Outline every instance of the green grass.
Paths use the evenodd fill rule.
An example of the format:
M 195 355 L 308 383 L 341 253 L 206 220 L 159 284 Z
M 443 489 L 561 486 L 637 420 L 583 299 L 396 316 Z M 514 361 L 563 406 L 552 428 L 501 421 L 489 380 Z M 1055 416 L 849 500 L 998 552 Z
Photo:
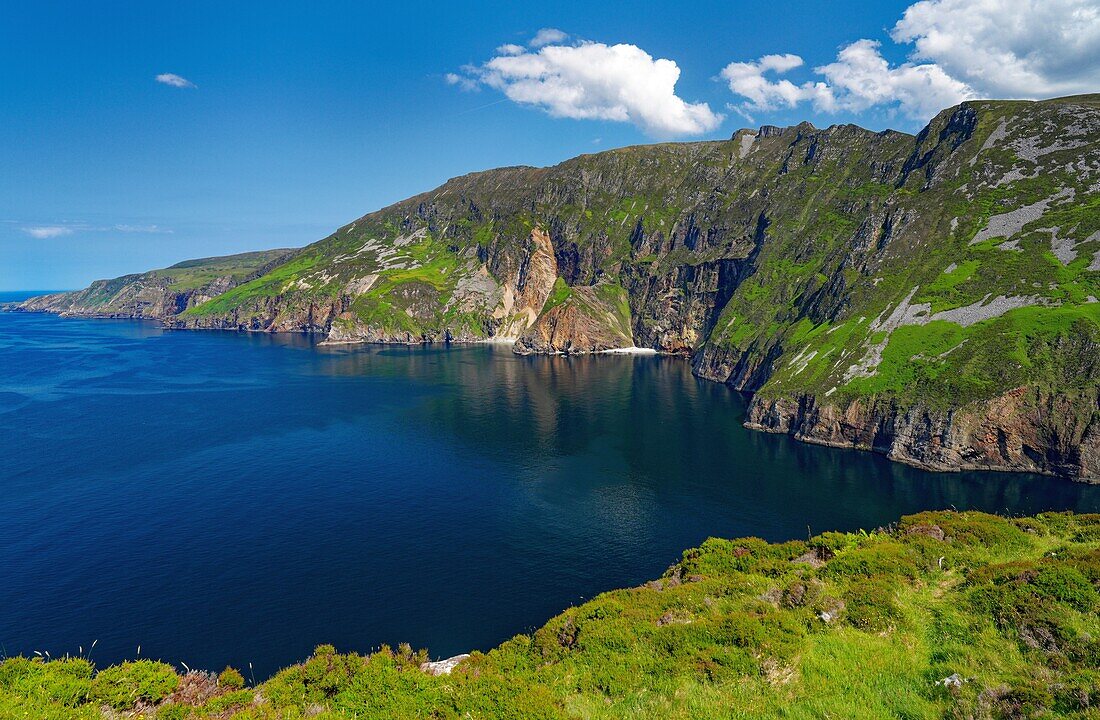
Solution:
M 238 280 L 248 277 L 264 266 L 283 258 L 293 251 L 281 249 L 246 253 L 230 256 L 207 258 L 186 261 L 152 273 L 168 279 L 170 289 L 180 291 L 198 288 L 206 285 L 219 278 L 228 277 Z
M 550 293 L 543 307 L 543 312 L 550 310 L 568 301 L 572 295 L 572 290 L 562 277 L 557 277 Z
M 200 305 L 190 308 L 181 314 L 181 317 L 212 315 L 228 312 L 255 302 L 259 298 L 270 298 L 286 293 L 290 286 L 319 264 L 321 259 L 314 251 L 300 254 L 261 277 L 240 285 Z
M 1093 356 L 1097 354 L 1100 272 L 1088 269 L 1100 245 L 1100 195 L 1090 164 L 1096 142 L 1075 148 L 1047 144 L 1079 121 L 1058 111 L 1065 102 L 1094 104 L 1092 96 L 1049 102 L 973 102 L 966 132 L 948 126 L 954 112 L 940 113 L 919 138 L 840 125 L 821 132 L 802 126 L 754 142 L 750 153 L 740 158 L 740 142 L 661 143 L 581 156 L 551 168 L 505 168 L 456 178 L 442 187 L 362 217 L 268 272 L 182 314 L 184 324 L 314 329 L 326 317 L 348 337 L 400 340 L 489 337 L 505 323 L 507 290 L 520 284 L 535 227 L 551 234 L 561 276 L 542 310 L 547 313 L 563 305 L 610 320 L 615 335 L 708 360 L 695 366 L 714 379 L 734 381 L 765 399 L 813 399 L 842 413 L 853 402 L 905 411 L 919 404 L 937 412 L 991 400 L 1019 386 L 1071 399 L 1077 413 L 1088 407 L 1090 389 L 1100 384 Z M 941 322 L 875 333 L 869 328 L 910 295 L 934 313 L 1005 297 L 1025 297 L 1045 306 L 1020 309 L 966 328 Z M 969 244 L 992 217 L 1054 197 L 1062 198 L 1010 237 Z M 193 284 L 227 269 L 217 257 L 175 267 L 173 282 Z M 477 272 L 491 275 L 490 291 L 464 303 L 455 295 Z M 1053 231 L 1077 242 L 1076 258 L 1064 265 L 1051 250 Z M 884 339 L 882 361 L 853 377 L 855 365 Z M 1047 147 L 1036 163 L 1012 148 L 1033 140 Z M 367 275 L 378 276 L 368 292 L 353 289 Z M 109 282 L 98 289 L 106 300 L 118 289 Z M 1003 125 L 1009 136 L 986 143 Z
M 625 289 L 616 283 L 602 283 L 595 287 L 596 296 L 606 307 L 610 309 L 615 319 L 619 331 L 627 337 L 631 337 L 631 312 L 629 302 L 629 296 Z
M 686 553 L 658 580 L 633 588 L 612 591 L 564 612 L 530 635 L 519 635 L 487 653 L 475 653 L 449 676 L 432 677 L 417 669 L 428 655 L 405 645 L 364 656 L 320 645 L 311 658 L 250 689 L 232 669 L 220 675 L 172 674 L 162 665 L 145 661 L 95 671 L 87 661 L 12 658 L 0 663 L 0 717 L 100 718 L 100 706 L 136 707 L 159 718 L 670 718 L 900 718 L 1097 717 L 1100 692 L 1100 515 L 1048 514 L 1016 520 L 977 513 L 930 512 L 904 518 L 897 525 L 870 533 L 826 533 L 809 540 L 770 544 L 758 539 L 710 540 Z M 964 682 L 955 689 L 938 683 L 956 673 Z M 204 696 L 185 690 L 199 683 L 209 690 Z
M 1087 342 L 1100 342 L 1100 304 L 1049 308 L 1036 306 L 1018 309 L 965 328 L 945 321 L 902 327 L 892 333 L 875 375 L 869 378 L 853 380 L 846 391 L 866 395 L 888 392 L 903 397 L 923 396 L 931 403 L 959 404 L 992 396 L 1016 387 L 1037 386 L 1046 389 L 1084 389 L 1098 381 L 1088 370 Z

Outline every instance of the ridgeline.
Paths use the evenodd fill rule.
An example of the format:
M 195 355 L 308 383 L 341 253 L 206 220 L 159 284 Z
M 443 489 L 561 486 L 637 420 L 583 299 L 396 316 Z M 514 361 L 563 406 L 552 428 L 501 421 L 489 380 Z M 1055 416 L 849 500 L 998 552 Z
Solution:
M 548 168 L 514 167 L 476 173 L 365 216 L 310 246 L 288 254 L 214 259 L 238 267 L 234 274 L 211 268 L 200 287 L 193 279 L 205 262 L 94 284 L 89 290 L 31 299 L 19 308 L 68 314 L 158 317 L 173 327 L 324 333 L 329 342 L 458 342 L 508 338 L 519 353 L 581 353 L 636 346 L 690 357 L 696 374 L 753 394 L 747 425 L 821 444 L 874 450 L 902 462 L 936 470 L 987 469 L 1037 472 L 1094 481 L 1100 478 L 1100 95 L 1041 101 L 973 101 L 942 111 L 916 136 L 849 126 L 742 129 L 725 141 L 656 144 L 585 155 Z

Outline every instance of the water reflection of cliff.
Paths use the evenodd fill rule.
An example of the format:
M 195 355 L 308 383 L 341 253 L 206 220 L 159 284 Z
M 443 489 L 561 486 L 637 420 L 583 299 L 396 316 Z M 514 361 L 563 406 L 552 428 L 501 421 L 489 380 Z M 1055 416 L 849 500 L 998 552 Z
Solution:
M 604 494 L 622 506 L 615 513 L 623 523 L 623 510 L 632 505 L 649 521 L 658 521 L 640 507 L 649 502 L 675 507 L 689 498 L 700 521 L 717 532 L 788 536 L 804 534 L 807 523 L 821 527 L 866 527 L 919 509 L 945 507 L 1027 512 L 1057 507 L 1096 510 L 1096 496 L 1063 481 L 1035 476 L 983 473 L 943 474 L 917 470 L 869 453 L 813 446 L 743 428 L 744 401 L 727 387 L 693 378 L 688 363 L 677 358 L 608 356 L 582 357 L 518 357 L 505 348 L 486 346 L 449 348 L 366 348 L 322 351 L 326 373 L 408 381 L 410 394 L 400 413 L 418 432 L 435 433 L 504 464 L 517 482 L 531 483 L 533 493 Z

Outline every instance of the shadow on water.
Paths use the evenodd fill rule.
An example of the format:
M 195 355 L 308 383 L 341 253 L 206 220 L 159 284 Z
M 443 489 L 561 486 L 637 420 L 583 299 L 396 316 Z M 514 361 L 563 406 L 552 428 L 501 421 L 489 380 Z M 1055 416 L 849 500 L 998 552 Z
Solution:
M 165 331 L 154 324 L 0 314 L 0 534 L 0 641 L 9 653 L 48 650 L 56 655 L 98 639 L 97 661 L 118 661 L 136 651 L 201 668 L 253 663 L 259 676 L 302 658 L 320 641 L 359 651 L 406 640 L 439 656 L 493 645 L 600 591 L 649 580 L 705 537 L 755 535 L 778 541 L 828 529 L 869 529 L 922 509 L 951 507 L 1017 513 L 1054 509 L 1100 510 L 1100 488 L 1028 475 L 924 473 L 872 454 L 811 446 L 742 428 L 744 401 L 727 387 L 697 380 L 682 359 L 650 357 L 520 357 L 499 346 L 414 347 L 322 346 L 308 336 Z

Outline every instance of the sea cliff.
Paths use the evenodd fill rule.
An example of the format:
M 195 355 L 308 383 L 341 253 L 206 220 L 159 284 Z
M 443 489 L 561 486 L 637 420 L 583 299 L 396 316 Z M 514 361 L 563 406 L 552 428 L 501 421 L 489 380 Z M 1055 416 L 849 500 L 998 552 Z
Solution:
M 1100 95 L 1041 101 L 971 101 L 942 111 L 917 136 L 850 126 L 740 129 L 729 140 L 630 147 L 579 157 L 549 168 L 509 167 L 458 177 L 433 190 L 364 216 L 310 246 L 187 286 L 163 284 L 165 271 L 98 282 L 85 291 L 32 299 L 19 308 L 63 313 L 160 318 L 171 328 L 322 333 L 329 342 L 463 342 L 509 339 L 517 352 L 578 354 L 637 347 L 691 358 L 696 374 L 753 395 L 747 425 L 825 444 L 874 450 L 904 462 L 939 470 L 974 468 L 1036 472 L 1100 481 L 1100 152 Z

